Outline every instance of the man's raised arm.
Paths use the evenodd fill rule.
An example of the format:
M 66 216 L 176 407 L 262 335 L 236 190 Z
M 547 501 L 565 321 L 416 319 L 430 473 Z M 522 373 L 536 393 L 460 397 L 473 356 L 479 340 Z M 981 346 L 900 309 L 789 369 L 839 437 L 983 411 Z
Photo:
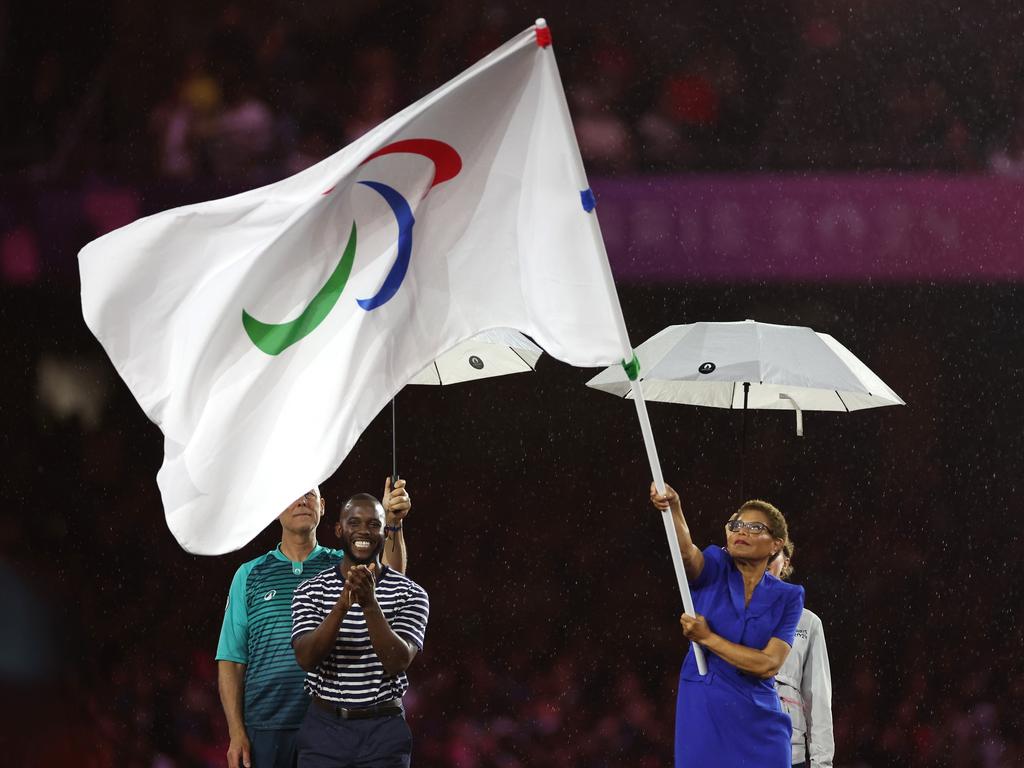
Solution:
M 399 572 L 405 574 L 407 569 L 408 559 L 403 529 L 405 519 L 411 509 L 411 498 L 406 487 L 406 479 L 397 479 L 392 488 L 392 477 L 388 477 L 385 482 L 384 492 L 382 498 L 382 505 L 385 511 L 385 524 L 386 540 L 382 558 L 385 564 Z

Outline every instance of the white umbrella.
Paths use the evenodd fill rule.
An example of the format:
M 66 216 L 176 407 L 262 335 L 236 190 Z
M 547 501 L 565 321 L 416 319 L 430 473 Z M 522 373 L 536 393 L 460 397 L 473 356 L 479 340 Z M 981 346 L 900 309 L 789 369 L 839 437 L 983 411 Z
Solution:
M 669 326 L 639 346 L 635 352 L 642 395 L 649 400 L 743 410 L 743 420 L 740 459 L 740 495 L 743 496 L 747 408 L 795 410 L 797 436 L 803 436 L 803 410 L 844 412 L 891 405 L 905 405 L 904 401 L 852 353 L 830 335 L 818 333 L 806 327 L 768 324 L 748 320 L 741 322 L 706 322 Z M 623 366 L 611 366 L 594 377 L 586 385 L 626 398 L 633 398 L 630 383 Z
M 537 361 L 542 353 L 542 349 L 521 333 L 512 329 L 498 328 L 485 331 L 459 344 L 443 354 L 412 379 L 409 383 L 421 385 L 443 385 L 535 370 Z
M 797 415 L 797 434 L 802 436 L 802 412 L 806 410 L 844 412 L 906 403 L 851 352 L 831 336 L 804 327 L 768 324 L 748 320 L 741 322 L 706 322 L 669 326 L 636 348 L 642 393 L 649 400 L 725 408 L 794 409 Z M 629 379 L 621 366 L 611 366 L 594 377 L 586 385 L 623 397 L 632 397 Z
M 526 336 L 512 329 L 496 328 L 482 332 L 448 350 L 410 380 L 409 384 L 424 385 L 446 385 L 517 373 L 533 371 L 543 350 Z M 396 407 L 394 397 L 392 403 L 392 425 L 393 481 L 397 479 L 396 418 Z

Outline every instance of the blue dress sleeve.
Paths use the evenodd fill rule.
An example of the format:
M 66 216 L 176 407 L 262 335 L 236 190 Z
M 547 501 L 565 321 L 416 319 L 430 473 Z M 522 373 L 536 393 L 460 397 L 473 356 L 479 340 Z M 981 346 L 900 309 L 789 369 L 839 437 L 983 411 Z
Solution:
M 773 631 L 772 636 L 782 640 L 792 648 L 796 630 L 802 614 L 804 601 L 804 590 L 802 586 L 789 584 L 786 596 L 786 603 L 779 622 Z
M 730 557 L 720 546 L 712 545 L 702 550 L 704 557 L 704 567 L 698 578 L 690 582 L 690 586 L 694 589 L 699 589 L 716 582 L 725 577 Z

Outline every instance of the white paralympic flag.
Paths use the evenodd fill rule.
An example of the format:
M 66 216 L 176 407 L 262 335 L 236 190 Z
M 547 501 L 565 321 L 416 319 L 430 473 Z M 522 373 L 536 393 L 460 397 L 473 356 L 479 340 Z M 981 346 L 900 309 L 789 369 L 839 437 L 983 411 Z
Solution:
M 224 199 L 186 206 L 144 218 L 88 244 L 79 254 L 84 317 L 148 416 L 165 434 L 165 459 L 157 478 L 169 527 L 182 546 L 193 553 L 220 554 L 244 546 L 298 496 L 334 473 L 370 421 L 405 384 L 441 353 L 484 329 L 511 326 L 531 336 L 550 354 L 573 365 L 598 367 L 632 357 L 547 30 L 539 22 L 448 83 L 324 161 L 281 182 Z

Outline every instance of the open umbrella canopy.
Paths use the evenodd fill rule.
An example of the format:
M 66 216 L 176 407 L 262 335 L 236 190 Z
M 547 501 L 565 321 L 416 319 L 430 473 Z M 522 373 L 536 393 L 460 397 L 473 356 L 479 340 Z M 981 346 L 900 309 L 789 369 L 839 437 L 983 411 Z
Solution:
M 542 353 L 542 349 L 518 331 L 506 328 L 495 328 L 483 332 L 457 345 L 439 357 L 411 380 L 409 384 L 434 385 L 445 385 L 486 378 L 532 371 Z
M 430 385 L 446 385 L 517 373 L 533 371 L 543 350 L 522 333 L 508 328 L 494 328 L 480 333 L 457 345 L 441 355 L 408 382 L 409 384 Z M 397 481 L 397 428 L 396 401 L 392 398 L 392 478 Z
M 852 353 L 832 337 L 805 327 L 767 324 L 748 320 L 741 322 L 706 322 L 669 326 L 636 348 L 642 392 L 650 400 L 725 408 L 788 409 L 826 411 L 850 411 L 892 405 L 904 405 L 904 401 Z M 621 366 L 610 366 L 588 382 L 588 386 L 623 397 L 631 397 L 629 380 Z

